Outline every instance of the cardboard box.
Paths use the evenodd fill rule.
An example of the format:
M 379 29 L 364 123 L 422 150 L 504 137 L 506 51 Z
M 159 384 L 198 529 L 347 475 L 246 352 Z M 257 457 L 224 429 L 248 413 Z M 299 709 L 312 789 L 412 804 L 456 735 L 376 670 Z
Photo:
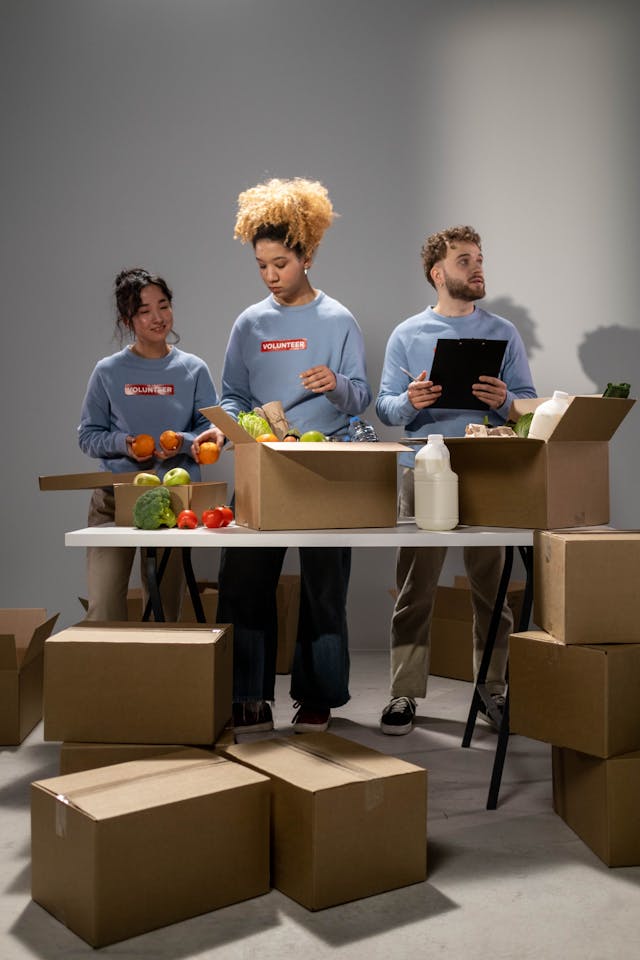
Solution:
M 510 732 L 603 758 L 640 749 L 640 645 L 620 644 L 583 646 L 567 645 L 542 631 L 529 631 L 510 636 L 509 648 Z
M 176 515 L 183 509 L 191 509 L 195 511 L 199 518 L 205 509 L 225 504 L 227 496 L 227 486 L 225 482 L 203 482 L 166 487 L 171 495 L 171 505 Z M 133 526 L 133 512 L 136 501 L 144 493 L 153 488 L 148 486 L 117 482 L 114 484 L 115 506 L 115 525 L 120 526 Z
M 276 530 L 354 528 L 395 526 L 397 519 L 397 454 L 408 448 L 398 443 L 333 443 L 258 443 L 231 417 L 220 407 L 209 407 L 201 411 L 233 441 L 235 453 L 235 520 L 237 524 L 254 529 Z
M 599 397 L 574 397 L 548 441 L 518 438 L 446 438 L 446 444 L 450 452 L 452 468 L 459 476 L 459 515 L 461 524 L 545 529 L 606 524 L 609 520 L 609 458 L 608 443 L 635 402 L 631 400 Z M 544 398 L 533 400 L 518 400 L 511 408 L 511 419 L 535 409 Z
M 59 614 L 47 619 L 46 610 L 38 608 L 0 608 L 0 745 L 19 745 L 42 718 L 43 686 L 43 650 L 45 639 L 50 636 Z
M 534 543 L 534 620 L 541 628 L 567 644 L 640 643 L 640 604 L 638 599 L 640 590 L 640 532 L 613 531 L 582 532 L 536 531 Z
M 232 660 L 232 631 L 230 626 L 163 624 L 107 624 L 85 621 L 56 635 L 45 643 L 44 706 L 44 740 L 114 743 L 213 744 L 231 716 Z
M 636 751 L 607 759 L 598 759 L 572 750 L 552 748 L 554 810 L 597 855 L 604 863 L 611 867 L 640 865 L 640 752 Z
M 178 752 L 182 752 L 186 749 L 185 745 L 160 744 L 96 743 L 66 742 L 61 744 L 60 755 L 60 775 L 65 775 L 91 769 L 166 755 Z
M 202 750 L 185 752 L 97 769 L 36 782 L 31 787 L 32 898 L 91 946 L 98 947 L 268 892 L 269 886 L 269 784 L 265 777 Z
M 113 473 L 105 471 L 98 471 L 58 475 L 51 475 L 39 476 L 39 490 L 44 491 L 53 491 L 86 489 L 105 488 L 112 487 L 116 481 L 120 483 L 131 483 L 139 471 L 119 473 Z
M 225 749 L 224 754 L 272 778 L 272 885 L 311 910 L 319 909 L 426 880 L 427 773 L 424 769 L 324 732 L 238 744 Z

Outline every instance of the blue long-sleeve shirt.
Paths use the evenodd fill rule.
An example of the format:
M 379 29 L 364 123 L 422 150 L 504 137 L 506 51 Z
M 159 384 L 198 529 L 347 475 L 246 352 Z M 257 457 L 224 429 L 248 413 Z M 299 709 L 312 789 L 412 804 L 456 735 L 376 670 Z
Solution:
M 144 468 L 127 454 L 126 436 L 147 433 L 154 437 L 158 447 L 160 434 L 168 428 L 183 435 L 182 445 L 176 455 L 166 460 L 158 460 L 149 465 L 161 477 L 170 468 L 185 467 L 194 481 L 200 479 L 200 469 L 189 453 L 194 437 L 211 426 L 210 421 L 199 412 L 200 408 L 218 404 L 218 396 L 206 363 L 198 357 L 173 347 L 164 358 L 152 359 L 138 357 L 128 347 L 99 361 L 91 374 L 82 406 L 78 436 L 80 448 L 88 456 L 99 460 L 103 469 L 118 473 Z
M 297 306 L 281 306 L 272 295 L 244 310 L 233 324 L 225 356 L 222 379 L 222 406 L 232 417 L 268 402 L 280 400 L 290 426 L 302 432 L 313 429 L 331 436 L 345 431 L 350 416 L 361 414 L 371 401 L 372 393 L 367 379 L 364 345 L 361 331 L 353 316 L 342 304 L 320 291 L 312 302 Z M 316 394 L 304 388 L 299 376 L 301 372 L 318 365 L 327 365 L 334 373 L 337 380 L 335 390 L 322 394 Z
M 419 437 L 438 432 L 447 437 L 463 436 L 467 423 L 482 423 L 486 414 L 491 425 L 500 425 L 506 422 L 513 399 L 536 396 L 524 344 L 514 325 L 508 320 L 475 306 L 473 312 L 462 317 L 447 317 L 439 315 L 430 307 L 399 324 L 392 333 L 387 345 L 376 406 L 377 415 L 384 424 L 403 426 L 407 435 Z M 428 377 L 438 339 L 456 339 L 479 338 L 507 340 L 507 345 L 498 377 L 507 384 L 507 396 L 504 404 L 496 410 L 461 410 L 436 407 L 417 411 L 411 403 L 407 391 L 409 381 L 401 366 L 418 376 L 425 369 Z M 402 464 L 413 467 L 413 454 L 402 454 L 399 459 Z

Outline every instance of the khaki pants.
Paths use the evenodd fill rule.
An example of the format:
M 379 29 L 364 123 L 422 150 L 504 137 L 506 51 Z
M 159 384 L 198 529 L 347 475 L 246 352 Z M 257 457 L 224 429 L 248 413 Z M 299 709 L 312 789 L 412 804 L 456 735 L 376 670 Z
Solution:
M 95 621 L 127 621 L 127 594 L 136 548 L 118 547 L 88 547 L 87 552 L 88 599 L 87 619 Z M 180 617 L 185 587 L 181 551 L 174 549 L 171 554 L 163 576 L 160 593 L 166 621 L 177 622 Z M 89 509 L 88 526 L 96 526 L 113 522 L 115 511 L 114 493 L 109 489 L 96 489 L 92 496 Z M 143 610 L 148 598 L 147 579 L 145 566 L 146 550 L 141 549 L 141 575 L 143 598 Z
M 420 548 L 404 547 L 397 550 L 396 581 L 398 593 L 391 624 L 391 697 L 405 696 L 415 698 L 426 697 L 430 649 L 430 629 L 437 586 L 448 548 Z M 470 584 L 473 613 L 474 676 L 478 673 L 504 563 L 504 548 L 496 547 L 464 548 L 464 564 Z M 513 617 L 505 599 L 487 678 L 487 688 L 490 693 L 503 693 L 509 636 L 513 629 Z M 399 502 L 399 516 L 414 516 L 413 469 L 406 468 L 401 479 Z

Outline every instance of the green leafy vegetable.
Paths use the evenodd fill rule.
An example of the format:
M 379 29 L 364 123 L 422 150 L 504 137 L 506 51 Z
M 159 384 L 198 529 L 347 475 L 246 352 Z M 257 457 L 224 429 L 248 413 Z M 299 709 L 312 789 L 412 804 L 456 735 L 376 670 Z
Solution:
M 528 437 L 530 427 L 533 416 L 533 411 L 520 416 L 513 427 L 514 431 L 518 437 L 524 438 Z
M 602 397 L 627 398 L 630 392 L 630 383 L 620 382 L 622 383 L 608 383 Z
M 254 439 L 264 434 L 273 432 L 267 420 L 253 412 L 240 412 L 238 415 L 238 422 Z
M 140 496 L 135 503 L 133 514 L 134 526 L 138 528 L 152 530 L 157 529 L 161 526 L 174 527 L 176 523 L 176 516 L 171 506 L 171 496 L 169 490 L 163 486 L 151 488 Z

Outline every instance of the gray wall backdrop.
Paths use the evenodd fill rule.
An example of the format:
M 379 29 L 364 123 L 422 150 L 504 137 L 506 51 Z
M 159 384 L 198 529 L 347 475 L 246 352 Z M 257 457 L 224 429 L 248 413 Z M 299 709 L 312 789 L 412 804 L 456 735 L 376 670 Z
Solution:
M 340 218 L 326 236 L 313 269 L 313 282 L 350 307 L 364 330 L 371 383 L 376 391 L 386 340 L 393 326 L 434 299 L 421 271 L 418 252 L 425 234 L 457 222 L 472 222 L 483 235 L 489 307 L 515 320 L 525 338 L 538 391 L 599 392 L 609 379 L 639 382 L 640 324 L 634 303 L 638 267 L 638 6 L 634 2 L 557 0 L 438 3 L 425 0 L 102 0 L 2 0 L 0 29 L 3 343 L 2 606 L 46 606 L 65 627 L 83 615 L 76 598 L 85 592 L 84 552 L 64 547 L 64 531 L 86 525 L 87 492 L 39 493 L 37 475 L 94 469 L 77 447 L 76 428 L 86 382 L 96 360 L 114 350 L 111 283 L 120 268 L 140 263 L 166 276 L 174 289 L 176 322 L 184 348 L 206 358 L 218 385 L 228 332 L 239 310 L 265 294 L 249 250 L 232 239 L 236 194 L 267 176 L 319 178 L 328 186 Z M 355 551 L 350 605 L 352 645 L 361 648 L 386 646 L 394 567 L 392 551 Z M 612 522 L 637 527 L 638 411 L 634 409 L 612 443 Z M 201 575 L 217 576 L 217 552 L 196 558 Z M 207 476 L 232 480 L 231 456 L 226 454 Z

